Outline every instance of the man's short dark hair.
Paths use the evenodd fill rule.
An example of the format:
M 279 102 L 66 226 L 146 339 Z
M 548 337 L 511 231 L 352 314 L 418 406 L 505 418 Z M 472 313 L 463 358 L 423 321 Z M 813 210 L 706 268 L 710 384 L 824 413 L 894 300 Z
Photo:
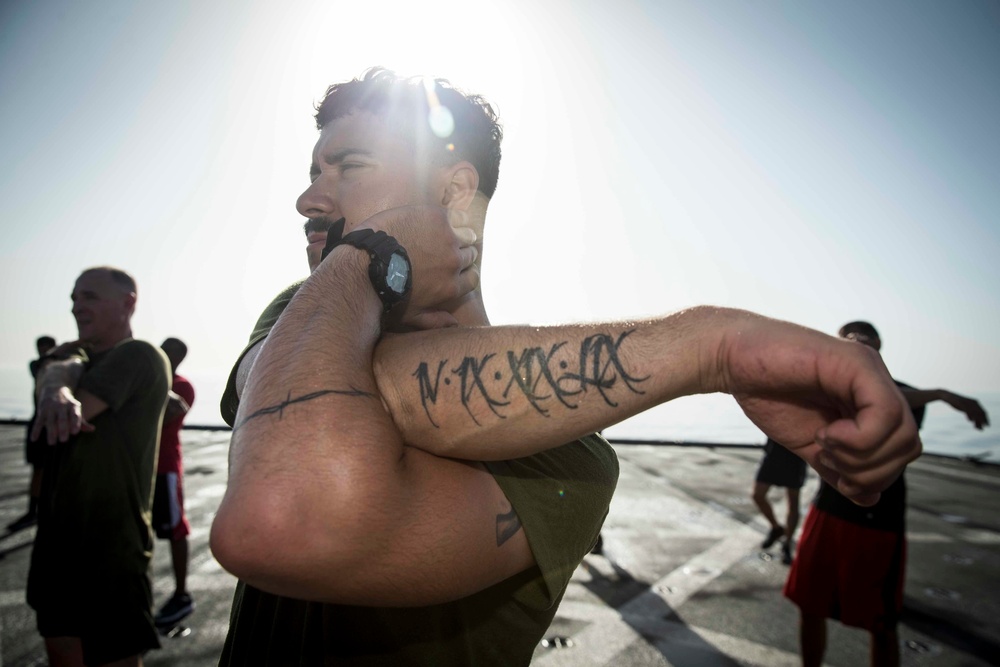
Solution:
M 160 348 L 172 359 L 175 354 L 179 364 L 186 356 L 188 351 L 187 345 L 179 339 L 174 337 L 169 337 L 162 342 Z
M 89 268 L 83 271 L 81 275 L 90 272 L 104 272 L 108 273 L 114 283 L 129 292 L 137 293 L 137 284 L 134 278 L 125 271 L 115 267 L 109 266 L 98 266 Z
M 852 334 L 858 334 L 870 338 L 876 338 L 880 339 L 878 332 L 872 324 L 866 321 L 854 321 L 846 324 L 841 327 L 838 333 L 840 337 L 845 338 Z
M 329 86 L 322 101 L 317 105 L 316 122 L 320 131 L 327 123 L 357 111 L 366 111 L 388 121 L 391 126 L 400 129 L 414 141 L 415 154 L 427 157 L 433 164 L 450 165 L 464 159 L 475 167 L 479 176 L 479 190 L 488 198 L 492 198 L 497 185 L 501 153 L 502 129 L 494 109 L 485 99 L 477 95 L 468 95 L 456 89 L 446 79 L 404 78 L 385 68 L 371 68 L 361 78 Z M 433 120 L 444 116 L 443 127 L 432 128 Z M 448 134 L 448 113 L 453 121 L 453 129 Z
M 45 336 L 41 336 L 36 339 L 36 347 L 40 348 L 43 347 L 54 347 L 56 344 L 54 337 L 46 335 Z

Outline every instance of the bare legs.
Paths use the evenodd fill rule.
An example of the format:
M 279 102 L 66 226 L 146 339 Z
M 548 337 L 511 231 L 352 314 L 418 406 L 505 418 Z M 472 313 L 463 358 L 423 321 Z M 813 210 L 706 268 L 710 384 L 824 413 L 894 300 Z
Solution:
M 800 642 L 803 667 L 820 667 L 825 653 L 826 643 L 826 619 L 821 616 L 812 615 L 805 612 L 800 612 Z
M 800 489 L 791 488 L 787 488 L 787 509 L 785 535 L 786 542 L 790 542 L 793 538 L 797 529 L 800 518 L 799 502 L 800 496 Z
M 50 637 L 45 639 L 45 645 L 50 667 L 85 667 L 83 660 L 82 645 L 80 639 L 76 637 Z
M 189 554 L 188 541 L 187 536 L 177 540 L 170 541 L 173 568 L 175 579 L 175 595 L 179 595 L 186 592 L 186 580 Z
M 772 485 L 762 482 L 755 482 L 751 496 L 755 504 L 765 518 L 771 524 L 771 529 L 761 546 L 767 550 L 777 539 L 783 538 L 782 551 L 782 562 L 787 565 L 791 564 L 793 540 L 800 519 L 799 504 L 800 489 L 794 488 L 786 488 L 787 494 L 787 506 L 786 523 L 783 528 L 779 523 L 767 495 Z
M 189 539 L 185 536 L 170 541 L 171 558 L 175 580 L 175 591 L 154 616 L 154 622 L 159 627 L 171 627 L 194 611 L 194 600 L 187 591 L 186 582 L 189 564 Z
M 771 525 L 772 529 L 781 528 L 777 520 L 772 507 L 766 495 L 772 486 L 761 482 L 755 482 L 752 494 L 752 499 L 764 517 Z

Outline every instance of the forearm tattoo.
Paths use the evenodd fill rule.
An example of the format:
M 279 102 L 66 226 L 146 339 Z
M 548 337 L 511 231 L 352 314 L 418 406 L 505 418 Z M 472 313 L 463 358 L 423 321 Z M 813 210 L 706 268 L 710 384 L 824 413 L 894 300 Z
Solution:
M 496 533 L 497 547 L 501 546 L 520 530 L 521 526 L 520 520 L 512 506 L 510 511 L 504 514 L 498 514 L 496 518 Z
M 621 346 L 634 329 L 622 333 L 616 338 L 609 334 L 597 334 L 584 338 L 574 358 L 568 341 L 558 342 L 547 349 L 540 347 L 524 348 L 521 352 L 491 353 L 478 357 L 465 357 L 452 367 L 448 359 L 420 363 L 413 375 L 418 384 L 422 406 L 429 421 L 434 427 L 438 427 L 432 413 L 441 396 L 442 388 L 457 383 L 459 401 L 476 425 L 481 425 L 473 412 L 473 405 L 483 404 L 499 419 L 507 418 L 503 411 L 517 395 L 523 396 L 535 411 L 548 418 L 555 407 L 575 410 L 587 391 L 597 391 L 607 406 L 618 407 L 612 393 L 619 390 L 641 395 L 645 393 L 638 386 L 649 378 L 631 375 L 625 368 L 620 355 Z
M 292 397 L 291 391 L 288 392 L 286 399 L 275 405 L 259 409 L 239 421 L 234 427 L 234 432 L 250 421 L 263 416 L 277 414 L 279 420 L 283 418 L 284 410 L 288 406 L 317 399 L 331 394 L 345 396 L 374 398 L 373 393 L 351 388 L 344 390 L 329 389 L 317 391 L 297 397 Z

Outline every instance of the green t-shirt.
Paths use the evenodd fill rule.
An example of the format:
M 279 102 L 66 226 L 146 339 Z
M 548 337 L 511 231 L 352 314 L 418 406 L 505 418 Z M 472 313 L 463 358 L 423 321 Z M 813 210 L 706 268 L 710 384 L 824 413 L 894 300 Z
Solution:
M 127 339 L 108 351 L 89 357 L 79 387 L 105 402 L 109 407 L 92 421 L 94 432 L 83 432 L 51 449 L 51 457 L 46 463 L 40 507 L 39 526 L 34 545 L 29 583 L 29 601 L 45 596 L 44 589 L 58 597 L 64 583 L 68 590 L 79 578 L 119 577 L 130 574 L 146 576 L 153 547 L 150 525 L 150 510 L 161 424 L 169 386 L 170 370 L 168 361 L 160 349 L 144 341 Z
M 416 608 L 382 608 L 324 604 L 274 596 L 240 582 L 235 593 L 229 632 L 219 665 L 378 665 L 489 666 L 528 665 L 535 648 L 551 622 L 574 570 L 595 544 L 607 513 L 618 475 L 618 463 L 614 451 L 602 437 L 594 435 L 524 458 L 485 464 L 518 514 L 538 565 L 471 596 L 450 603 Z M 285 289 L 262 314 L 242 355 L 264 338 L 301 283 Z M 224 418 L 232 425 L 238 405 L 234 368 L 221 405 Z

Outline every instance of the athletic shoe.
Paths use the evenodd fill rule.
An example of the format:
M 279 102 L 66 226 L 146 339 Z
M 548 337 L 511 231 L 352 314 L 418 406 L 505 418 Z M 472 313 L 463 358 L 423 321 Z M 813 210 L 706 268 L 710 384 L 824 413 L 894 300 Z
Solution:
M 191 595 L 187 593 L 176 594 L 172 597 L 164 604 L 156 615 L 154 621 L 157 626 L 165 626 L 175 624 L 189 615 L 193 612 L 195 606 Z
M 761 545 L 761 549 L 766 549 L 772 546 L 778 539 L 784 535 L 784 529 L 780 526 L 776 526 L 771 529 L 766 538 Z
M 792 551 L 792 547 L 790 541 L 786 541 L 781 545 L 782 557 L 782 563 L 785 565 L 791 565 L 793 560 Z
M 28 528 L 37 524 L 37 514 L 31 513 L 29 512 L 7 525 L 8 531 L 12 533 Z

